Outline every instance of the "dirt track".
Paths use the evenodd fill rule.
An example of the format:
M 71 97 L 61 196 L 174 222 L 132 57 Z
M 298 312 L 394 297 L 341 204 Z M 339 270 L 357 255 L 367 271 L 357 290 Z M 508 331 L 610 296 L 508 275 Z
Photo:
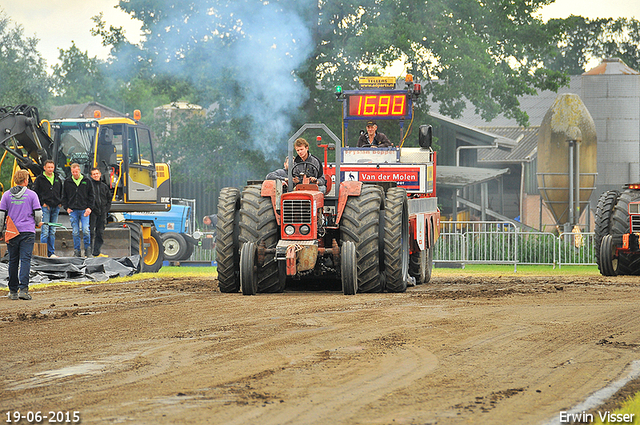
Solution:
M 432 284 L 410 288 L 406 294 L 361 294 L 347 298 L 339 292 L 297 291 L 251 297 L 218 293 L 215 279 L 156 279 L 124 284 L 104 284 L 36 289 L 31 302 L 0 299 L 0 333 L 3 343 L 0 385 L 0 420 L 6 421 L 6 411 L 80 411 L 81 423 L 317 424 L 540 424 L 552 419 L 617 378 L 630 362 L 640 358 L 640 283 L 636 277 L 598 278 L 510 277 L 497 278 L 464 278 L 434 277 Z

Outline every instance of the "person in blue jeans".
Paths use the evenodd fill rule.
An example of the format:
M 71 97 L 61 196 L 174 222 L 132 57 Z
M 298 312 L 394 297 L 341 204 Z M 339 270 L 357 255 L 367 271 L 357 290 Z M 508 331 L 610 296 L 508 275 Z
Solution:
M 73 163 L 71 166 L 71 175 L 64 181 L 62 203 L 63 207 L 69 214 L 72 230 L 75 257 L 82 257 L 81 249 L 82 241 L 84 245 L 84 256 L 88 258 L 91 254 L 90 220 L 91 208 L 94 203 L 94 199 L 93 186 L 88 178 L 81 173 L 79 164 Z M 82 231 L 82 239 L 80 234 Z
M 9 256 L 8 275 L 9 299 L 16 300 L 31 300 L 32 298 L 28 291 L 29 287 L 30 267 L 35 239 L 35 227 L 41 223 L 42 217 L 41 207 L 36 193 L 27 188 L 29 181 L 29 173 L 25 170 L 18 170 L 14 175 L 13 181 L 15 186 L 3 194 L 0 203 L 0 234 L 6 230 L 5 238 Z M 5 220 L 9 221 L 9 218 L 14 225 L 5 224 Z
M 42 174 L 37 176 L 34 182 L 33 189 L 38 196 L 42 208 L 43 218 L 43 223 L 57 223 L 61 203 L 63 194 L 62 191 L 63 187 L 62 180 L 54 173 L 55 169 L 55 163 L 51 160 L 46 160 L 44 164 L 44 170 Z M 48 257 L 57 257 L 55 254 L 55 227 L 44 224 L 41 229 L 40 242 L 47 244 L 47 249 Z

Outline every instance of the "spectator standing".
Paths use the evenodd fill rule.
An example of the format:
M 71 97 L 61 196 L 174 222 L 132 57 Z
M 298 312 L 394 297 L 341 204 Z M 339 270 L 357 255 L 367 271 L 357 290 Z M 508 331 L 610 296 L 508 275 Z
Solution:
M 110 209 L 112 200 L 110 187 L 101 179 L 102 175 L 98 168 L 91 169 L 91 182 L 93 186 L 94 202 L 90 216 L 90 228 L 92 251 L 93 257 L 108 257 L 100 252 L 103 244 L 103 239 L 104 231 L 107 219 L 107 215 Z
M 29 182 L 29 173 L 25 170 L 18 170 L 15 174 L 13 180 L 15 186 L 3 194 L 0 203 L 0 232 L 6 231 L 5 238 L 9 256 L 8 272 L 9 276 L 9 292 L 8 297 L 13 300 L 21 299 L 30 301 L 32 298 L 28 291 L 31 259 L 35 240 L 35 227 L 41 223 L 42 217 L 42 210 L 36 193 L 26 187 Z M 12 234 L 8 236 L 10 230 Z
M 203 217 L 203 224 L 208 227 L 212 227 L 215 229 L 217 225 L 218 219 L 217 214 L 213 214 L 211 215 L 207 215 Z
M 91 208 L 94 204 L 94 200 L 93 185 L 89 179 L 81 174 L 80 167 L 76 162 L 71 165 L 71 174 L 65 181 L 63 187 L 63 197 L 62 204 L 64 209 L 68 212 L 72 228 L 73 241 L 74 245 L 74 257 L 82 257 L 81 249 L 82 241 L 84 244 L 84 253 L 85 257 L 90 255 L 91 236 L 90 235 L 90 218 Z M 82 239 L 79 233 L 82 231 Z
M 40 204 L 42 208 L 42 219 L 43 223 L 57 223 L 59 213 L 62 200 L 62 192 L 63 184 L 61 179 L 54 173 L 55 169 L 55 163 L 51 160 L 46 160 L 44 164 L 44 172 L 40 175 L 36 177 L 33 188 L 38 196 Z M 48 257 L 58 257 L 55 254 L 55 227 L 44 224 L 41 229 L 40 242 L 47 245 L 47 253 Z

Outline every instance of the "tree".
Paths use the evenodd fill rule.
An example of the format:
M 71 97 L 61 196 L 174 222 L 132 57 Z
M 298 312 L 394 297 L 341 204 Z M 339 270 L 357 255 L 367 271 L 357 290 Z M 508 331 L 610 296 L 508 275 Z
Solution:
M 586 71 L 587 64 L 591 59 L 598 58 L 618 57 L 633 69 L 640 70 L 640 20 L 625 18 L 614 19 L 604 18 L 590 19 L 573 15 L 565 19 L 555 19 L 549 21 L 549 25 L 553 30 L 561 35 L 545 63 L 550 69 L 564 71 L 572 75 L 579 75 Z
M 519 108 L 517 97 L 544 89 L 555 90 L 567 81 L 562 72 L 546 69 L 544 65 L 545 53 L 549 51 L 559 35 L 533 15 L 537 10 L 552 0 L 491 0 L 480 2 L 473 0 L 449 1 L 397 0 L 380 2 L 376 0 L 338 2 L 320 1 L 317 16 L 318 25 L 313 43 L 316 48 L 304 75 L 307 87 L 332 87 L 338 84 L 348 88 L 355 88 L 357 76 L 366 73 L 373 76 L 397 60 L 403 60 L 407 69 L 422 83 L 425 93 L 440 105 L 440 112 L 458 118 L 468 100 L 485 119 L 490 119 L 501 113 L 515 118 L 522 124 L 526 124 L 529 118 Z M 306 109 L 315 117 L 323 114 L 323 106 L 328 96 L 314 92 Z M 316 104 L 315 97 L 323 97 L 323 101 Z
M 262 152 L 244 144 L 243 140 L 249 140 L 249 129 L 242 120 L 228 119 L 220 110 L 188 112 L 181 112 L 174 109 L 171 116 L 157 117 L 155 130 L 160 139 L 159 153 L 163 160 L 171 164 L 175 182 L 192 181 L 212 182 L 216 178 L 232 174 L 234 170 L 243 169 L 250 178 L 259 179 L 268 173 L 270 164 L 266 160 Z
M 93 101 L 101 101 L 104 96 L 105 77 L 102 71 L 103 66 L 100 60 L 96 57 L 90 58 L 87 51 L 83 52 L 78 49 L 73 41 L 71 47 L 67 50 L 59 49 L 59 56 L 60 64 L 53 65 L 52 74 L 52 87 L 56 97 L 56 104 L 82 103 Z
M 142 23 L 142 29 L 146 35 L 140 59 L 155 82 L 156 91 L 169 95 L 171 101 L 186 99 L 206 107 L 214 104 L 230 118 L 253 123 L 256 127 L 245 143 L 270 155 L 274 155 L 284 150 L 284 142 L 291 130 L 291 120 L 297 113 L 307 94 L 307 90 L 300 79 L 296 78 L 295 71 L 311 52 L 310 31 L 294 10 L 309 2 L 283 1 L 259 2 L 255 0 L 155 1 L 130 0 L 120 2 L 120 7 Z
M 49 79 L 46 72 L 46 62 L 37 50 L 38 39 L 34 37 L 25 37 L 21 25 L 11 26 L 11 21 L 0 9 L 0 97 L 3 105 L 13 105 L 26 104 L 35 105 L 42 111 L 48 106 L 50 97 L 49 90 Z

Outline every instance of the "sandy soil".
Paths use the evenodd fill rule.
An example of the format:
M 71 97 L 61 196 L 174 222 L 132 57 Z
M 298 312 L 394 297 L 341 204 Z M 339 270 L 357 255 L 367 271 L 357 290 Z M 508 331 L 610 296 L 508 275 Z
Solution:
M 0 421 L 7 421 L 6 411 L 32 412 L 78 412 L 82 423 L 211 424 L 543 424 L 621 376 L 627 364 L 640 358 L 640 283 L 636 277 L 510 277 L 458 278 L 435 276 L 431 284 L 415 287 L 402 294 L 361 294 L 349 297 L 338 292 L 289 290 L 283 294 L 250 296 L 219 293 L 215 279 L 154 279 L 121 284 L 102 283 L 71 287 L 59 286 L 33 290 L 32 302 L 0 299 L 0 330 L 3 360 L 0 364 Z

